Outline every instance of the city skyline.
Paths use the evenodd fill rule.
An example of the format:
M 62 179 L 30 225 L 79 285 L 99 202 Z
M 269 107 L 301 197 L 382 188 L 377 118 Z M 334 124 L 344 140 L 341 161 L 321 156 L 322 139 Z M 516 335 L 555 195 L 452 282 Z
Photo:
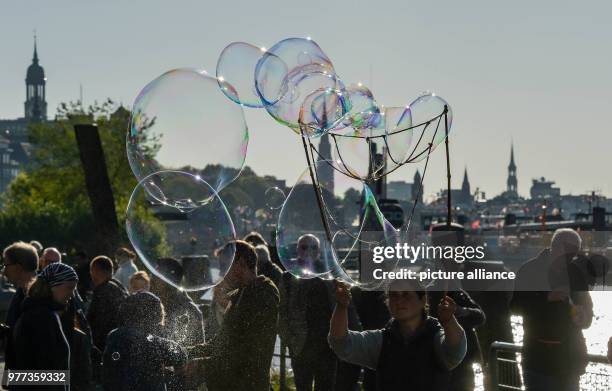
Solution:
M 260 27 L 252 20 L 261 17 L 261 26 L 270 21 L 271 16 L 254 7 L 251 19 L 243 16 L 223 24 L 209 15 L 203 15 L 200 24 L 176 7 L 168 7 L 156 2 L 150 2 L 151 20 L 137 30 L 130 29 L 128 14 L 136 12 L 138 4 L 119 8 L 119 2 L 109 2 L 106 6 L 72 7 L 69 12 L 43 4 L 35 11 L 25 5 L 10 5 L 8 22 L 0 28 L 0 33 L 11 38 L 0 43 L 0 50 L 7 55 L 0 78 L 0 119 L 23 117 L 24 73 L 32 53 L 32 29 L 38 30 L 38 54 L 49 79 L 47 88 L 48 114 L 51 119 L 59 102 L 78 99 L 80 83 L 84 86 L 85 104 L 109 97 L 128 106 L 147 82 L 168 69 L 186 66 L 200 66 L 213 71 L 221 49 L 231 41 L 244 40 L 266 47 L 287 36 L 312 36 L 332 58 L 339 73 L 347 82 L 362 81 L 370 86 L 380 103 L 391 105 L 407 104 L 424 89 L 433 90 L 450 102 L 454 112 L 451 146 L 452 188 L 459 188 L 466 165 L 473 190 L 478 188 L 490 198 L 506 190 L 510 143 L 514 143 L 519 195 L 528 196 L 532 179 L 543 177 L 555 181 L 563 194 L 584 194 L 596 189 L 606 196 L 612 195 L 612 188 L 607 171 L 612 159 L 606 148 L 612 139 L 605 131 L 608 124 L 600 118 L 612 101 L 607 94 L 612 83 L 612 77 L 602 71 L 610 65 L 609 55 L 596 50 L 596 46 L 610 38 L 610 32 L 602 27 L 606 19 L 594 7 L 555 6 L 560 15 L 544 17 L 547 8 L 542 5 L 524 5 L 525 19 L 512 19 L 523 14 L 515 7 L 499 11 L 483 4 L 473 15 L 453 4 L 435 20 L 425 4 L 406 5 L 393 3 L 394 9 L 414 12 L 406 15 L 407 42 L 398 37 L 400 26 L 371 21 L 377 32 L 369 37 L 353 25 L 346 25 L 346 35 L 355 36 L 363 50 L 351 50 L 334 38 L 337 27 L 328 32 L 324 27 L 338 9 L 337 5 L 329 4 L 330 14 L 308 24 L 298 18 L 291 19 L 289 10 L 274 10 L 283 16 L 273 31 Z M 292 184 L 306 167 L 299 140 L 292 131 L 277 124 L 264 112 L 244 109 L 251 135 L 247 164 L 260 174 L 274 175 Z M 424 183 L 427 195 L 445 187 L 444 149 L 440 148 L 433 153 Z M 89 13 L 116 18 L 118 22 L 108 31 L 97 26 L 89 26 L 84 19 Z M 402 168 L 388 179 L 410 181 L 420 164 Z M 163 25 L 164 14 L 175 28 L 156 32 L 155 25 Z M 298 7 L 294 12 L 314 15 L 314 10 Z M 410 43 L 410 50 L 398 51 L 404 43 Z M 347 10 L 343 15 L 348 19 L 357 11 Z M 415 37 L 423 33 L 430 45 Z M 584 64 L 577 60 L 581 56 L 590 58 Z M 193 10 L 202 9 L 200 4 L 192 2 Z M 28 20 L 31 25 L 17 24 L 18 20 Z M 177 24 L 183 17 L 193 23 Z M 396 22 L 397 15 L 384 15 Z M 423 54 L 414 62 L 413 53 Z M 64 27 L 71 16 L 69 29 Z M 22 17 L 28 11 L 31 18 Z

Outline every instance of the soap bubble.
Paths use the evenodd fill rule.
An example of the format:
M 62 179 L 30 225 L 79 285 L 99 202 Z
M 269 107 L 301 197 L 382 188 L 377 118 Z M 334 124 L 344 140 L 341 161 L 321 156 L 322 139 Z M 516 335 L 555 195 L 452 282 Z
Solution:
M 257 63 L 255 70 L 255 86 L 258 94 L 268 113 L 280 123 L 289 127 L 299 133 L 299 118 L 303 100 L 315 91 L 329 89 L 342 91 L 344 87 L 336 74 L 331 61 L 316 43 L 312 40 L 300 38 L 289 38 L 279 42 L 266 51 Z
M 227 272 L 232 262 L 235 249 L 232 241 L 236 238 L 233 222 L 224 204 L 212 187 L 200 178 L 188 173 L 169 171 L 164 171 L 153 175 L 163 179 L 165 183 L 183 183 L 192 182 L 190 188 L 196 190 L 200 197 L 209 201 L 203 205 L 184 201 L 181 208 L 161 202 L 150 194 L 146 189 L 149 176 L 138 184 L 132 194 L 127 208 L 126 229 L 130 241 L 143 263 L 155 276 L 180 289 L 188 291 L 207 289 L 218 283 Z M 216 251 L 222 247 L 225 251 Z
M 360 83 L 359 84 L 350 86 L 346 88 L 347 99 L 349 102 L 350 109 L 342 123 L 346 126 L 351 126 L 355 129 L 364 129 L 376 125 L 373 123 L 380 113 L 380 110 L 371 91 L 365 86 Z
M 224 48 L 220 55 L 217 63 L 216 74 L 218 82 L 222 92 L 230 99 L 236 103 L 250 107 L 259 108 L 264 107 L 255 89 L 254 75 L 255 67 L 265 50 L 245 42 L 233 42 Z
M 405 163 L 406 157 L 413 148 L 413 133 L 410 128 L 412 120 L 409 108 L 382 107 L 380 112 L 373 112 L 367 119 L 367 123 L 365 127 L 356 128 L 352 125 L 341 129 L 333 129 L 328 133 L 332 139 L 332 148 L 335 166 L 338 170 L 346 175 L 364 180 L 378 179 L 395 170 Z M 364 116 L 358 123 L 363 124 Z
M 113 352 L 111 355 L 112 360 L 114 361 L 118 361 L 121 357 L 120 353 L 118 352 Z
M 270 187 L 265 191 L 264 196 L 265 196 L 266 204 L 269 209 L 276 210 L 282 208 L 284 201 L 285 203 L 286 196 L 282 189 L 278 187 Z
M 130 127 L 127 137 L 127 151 L 129 163 L 133 172 L 139 181 L 150 175 L 163 170 L 177 170 L 199 175 L 218 192 L 237 177 L 243 168 L 248 144 L 248 131 L 242 107 L 229 101 L 219 89 L 217 79 L 202 71 L 191 69 L 177 69 L 165 73 L 148 84 L 140 93 L 134 102 Z M 146 189 L 160 197 L 170 190 L 165 186 L 155 189 Z M 195 201 L 205 202 L 204 198 Z
M 450 131 L 453 117 L 450 105 L 443 99 L 435 94 L 430 92 L 426 92 L 413 101 L 409 106 L 412 119 L 413 129 L 413 139 L 415 143 L 407 158 L 408 162 L 417 162 L 426 158 L 428 154 L 434 150 L 446 138 L 445 129 L 445 123 L 444 112 L 447 107 L 447 114 L 448 130 Z M 428 153 L 429 143 L 432 143 L 432 149 Z
M 331 128 L 339 124 L 345 116 L 348 110 L 348 103 L 342 91 L 330 89 L 318 89 L 307 96 L 302 103 L 299 116 L 300 129 L 303 135 L 311 138 L 323 135 Z
M 363 195 L 361 213 L 361 225 L 359 235 L 356 240 L 349 235 L 344 234 L 335 240 L 334 246 L 339 256 L 339 263 L 343 274 L 338 278 L 366 290 L 382 290 L 388 281 L 383 278 L 380 272 L 391 271 L 395 269 L 398 263 L 398 258 L 394 256 L 375 259 L 374 254 L 381 255 L 378 249 L 389 247 L 395 248 L 401 241 L 400 234 L 386 218 L 379 207 L 373 194 L 367 187 Z M 379 270 L 378 274 L 374 273 L 377 268 Z

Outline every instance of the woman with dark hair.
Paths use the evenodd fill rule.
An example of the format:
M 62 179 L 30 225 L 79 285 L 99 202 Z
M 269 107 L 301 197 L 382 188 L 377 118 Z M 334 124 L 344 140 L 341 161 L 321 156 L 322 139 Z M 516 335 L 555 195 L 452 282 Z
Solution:
M 176 375 L 185 366 L 187 359 L 186 352 L 177 343 L 159 336 L 162 330 L 164 319 L 164 308 L 158 297 L 148 292 L 139 292 L 128 297 L 121 305 L 119 309 L 120 324 L 118 328 L 110 332 L 107 338 L 105 350 L 103 356 L 103 386 L 106 391 L 165 391 L 169 382 L 180 383 L 176 376 L 170 377 L 166 371 L 166 367 L 174 367 Z
M 438 305 L 438 320 L 428 316 L 427 305 L 427 292 L 415 281 L 396 280 L 390 284 L 387 294 L 387 304 L 392 317 L 386 328 L 359 332 L 348 330 L 348 320 L 347 309 L 351 300 L 350 287 L 342 282 L 336 282 L 336 306 L 332 316 L 328 340 L 333 350 L 342 360 L 376 370 L 378 391 L 398 391 L 402 390 L 425 391 L 445 390 L 449 387 L 450 371 L 462 361 L 466 353 L 466 334 L 453 315 L 456 305 L 450 297 L 445 296 Z
M 16 354 L 16 364 L 13 370 L 70 370 L 71 354 L 70 347 L 66 333 L 62 326 L 60 315 L 66 308 L 68 302 L 76 288 L 78 278 L 74 269 L 67 265 L 59 263 L 52 263 L 42 270 L 28 290 L 27 296 L 22 305 L 23 311 L 15 327 L 14 338 Z M 37 389 L 46 390 L 69 390 L 69 385 L 64 386 L 38 386 Z

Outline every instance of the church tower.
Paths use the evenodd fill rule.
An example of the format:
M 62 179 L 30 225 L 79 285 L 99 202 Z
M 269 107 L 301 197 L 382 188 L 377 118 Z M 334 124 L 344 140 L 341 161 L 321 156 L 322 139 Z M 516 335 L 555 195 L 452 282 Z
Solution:
M 39 61 L 37 53 L 37 48 L 36 35 L 34 38 L 34 50 L 32 64 L 27 68 L 26 83 L 26 100 L 24 104 L 26 121 L 31 122 L 37 122 L 46 121 L 47 115 L 46 91 L 45 90 L 46 80 L 43 68 L 39 65 Z
M 423 195 L 424 191 L 421 187 L 421 175 L 418 169 L 417 170 L 413 178 L 412 191 L 412 199 L 413 201 L 417 199 L 418 197 L 418 203 L 422 204 L 423 202 Z
M 471 192 L 470 185 L 467 172 L 467 168 L 466 166 L 464 173 L 464 175 L 461 190 L 461 197 L 464 201 L 465 202 L 469 202 L 471 198 Z
M 516 167 L 514 159 L 513 144 L 511 146 L 510 162 L 508 168 L 507 191 L 509 195 L 518 196 L 517 188 Z
M 331 156 L 331 145 L 329 139 L 330 136 L 327 133 L 320 137 L 320 142 L 318 146 L 319 161 L 326 160 L 329 162 L 327 163 L 322 163 L 318 165 L 318 174 L 320 183 L 333 194 L 334 190 L 334 169 L 331 164 L 332 157 Z

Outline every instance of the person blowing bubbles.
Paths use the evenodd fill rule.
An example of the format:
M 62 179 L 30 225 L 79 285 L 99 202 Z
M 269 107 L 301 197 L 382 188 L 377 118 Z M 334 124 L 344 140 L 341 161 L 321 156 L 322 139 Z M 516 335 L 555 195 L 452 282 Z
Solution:
M 446 390 L 449 385 L 451 370 L 461 363 L 466 353 L 467 345 L 465 332 L 455 318 L 456 304 L 450 297 L 444 296 L 438 304 L 438 319 L 428 316 L 426 291 L 414 280 L 396 280 L 390 284 L 387 293 L 387 304 L 392 317 L 386 328 L 361 332 L 349 331 L 347 309 L 351 299 L 350 286 L 336 280 L 336 305 L 332 316 L 328 341 L 331 347 L 340 359 L 375 370 L 377 375 L 378 390 L 385 391 L 416 390 Z

